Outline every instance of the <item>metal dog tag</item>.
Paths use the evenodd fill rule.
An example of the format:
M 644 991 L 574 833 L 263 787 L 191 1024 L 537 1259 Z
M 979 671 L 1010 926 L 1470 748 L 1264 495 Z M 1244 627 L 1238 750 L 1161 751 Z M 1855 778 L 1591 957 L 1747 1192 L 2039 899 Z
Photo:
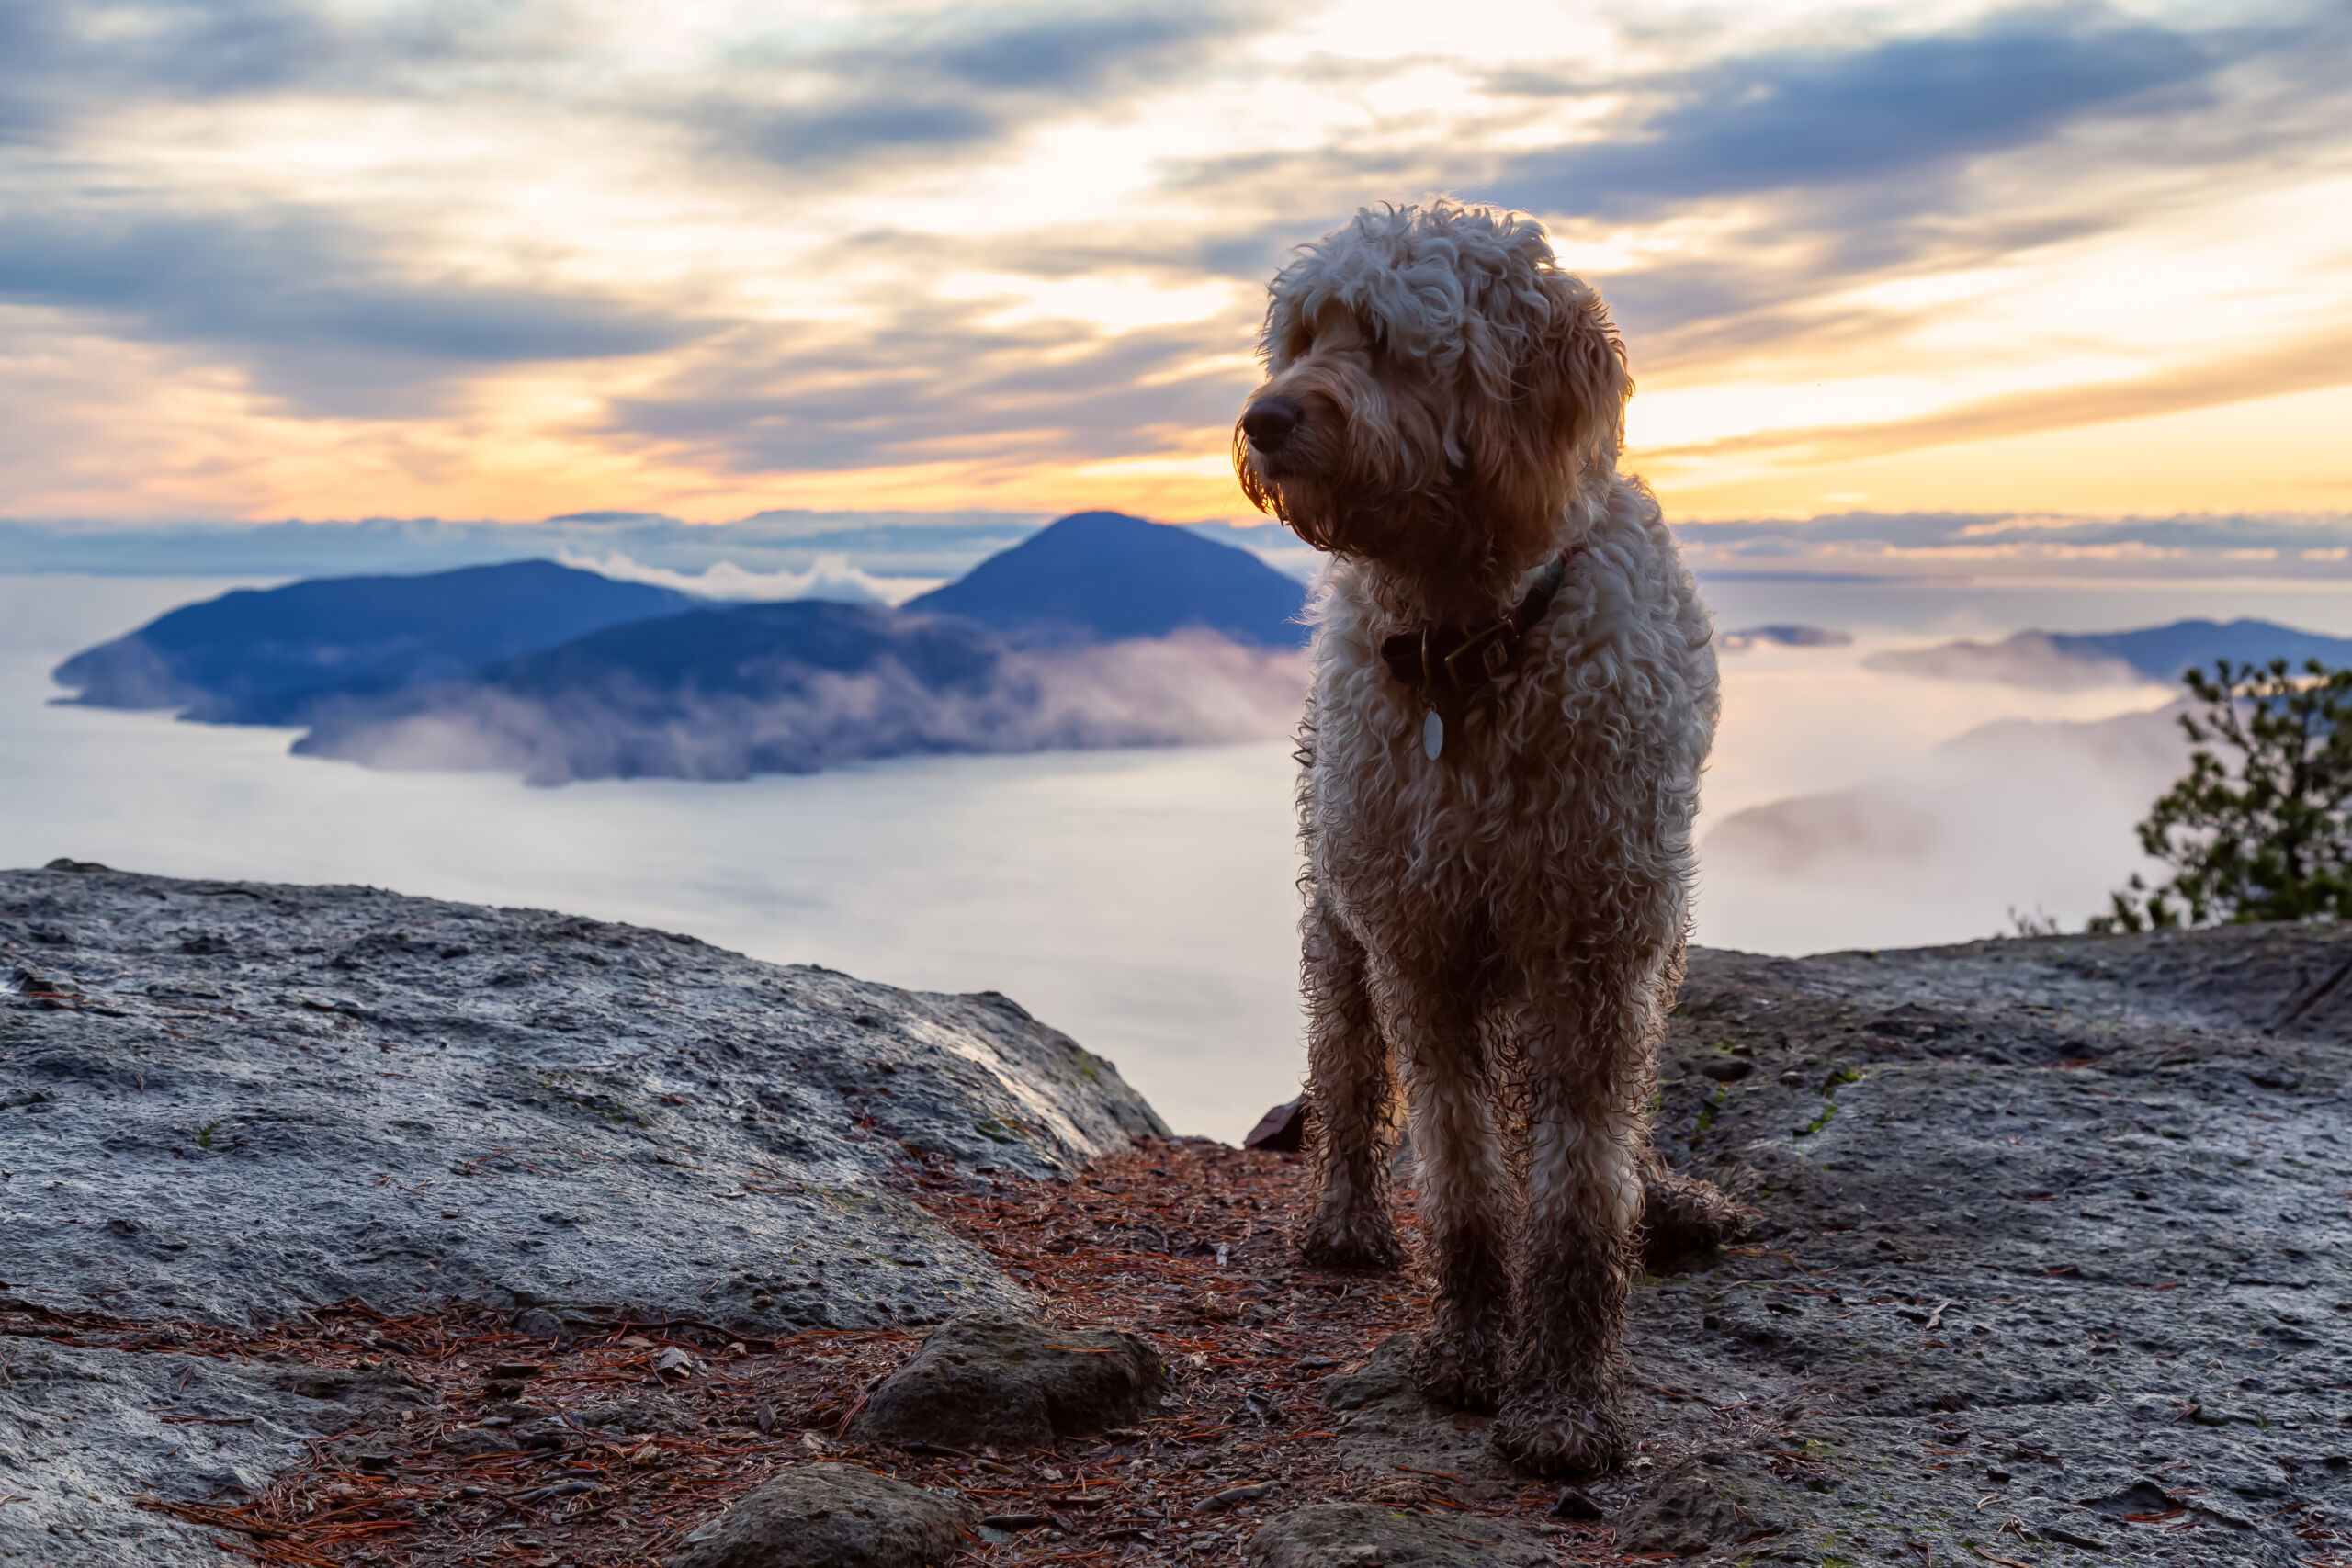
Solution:
M 1444 727 L 1440 714 L 1433 708 L 1426 713 L 1422 731 L 1422 742 L 1426 757 L 1432 761 L 1439 758 L 1443 745 Z

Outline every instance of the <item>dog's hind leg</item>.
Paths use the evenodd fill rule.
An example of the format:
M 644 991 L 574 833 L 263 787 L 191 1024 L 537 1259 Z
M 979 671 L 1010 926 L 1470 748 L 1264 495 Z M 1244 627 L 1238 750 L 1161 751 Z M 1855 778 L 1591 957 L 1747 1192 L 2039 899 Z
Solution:
M 1478 1038 L 1476 998 L 1458 984 L 1408 985 L 1375 983 L 1385 1029 L 1395 1046 L 1406 1082 L 1418 1179 L 1418 1212 L 1435 1295 L 1431 1326 L 1415 1349 L 1415 1382 L 1430 1397 L 1472 1410 L 1492 1410 L 1499 1397 L 1509 1328 L 1510 1282 L 1507 1258 L 1513 1209 L 1506 1151 L 1498 1125 L 1499 1088 Z
M 1593 964 L 1566 977 L 1554 995 L 1536 999 L 1527 1038 L 1526 1190 L 1516 1278 L 1510 1391 L 1495 1432 L 1498 1446 L 1521 1465 L 1544 1475 L 1605 1469 L 1621 1458 L 1627 1438 L 1616 1378 L 1648 1151 L 1643 1102 L 1651 1078 L 1648 1052 L 1657 1020 L 1655 990 Z
M 1307 1260 L 1327 1267 L 1395 1269 L 1401 1256 L 1389 1204 L 1389 1166 L 1396 1122 L 1396 1088 L 1386 1044 L 1377 1029 L 1366 989 L 1364 951 L 1318 898 L 1307 917 L 1304 936 L 1304 990 L 1308 1020 L 1309 1097 L 1315 1118 L 1312 1148 L 1318 1194 L 1299 1244 Z
M 1754 1211 L 1738 1203 L 1710 1181 L 1669 1170 L 1653 1151 L 1644 1161 L 1641 1233 L 1645 1266 L 1657 1269 L 1745 1235 L 1755 1217 Z
M 1643 1203 L 1641 1231 L 1644 1264 L 1654 1270 L 1745 1235 L 1756 1215 L 1710 1181 L 1669 1170 L 1653 1148 L 1643 1160 Z M 1656 990 L 1660 1019 L 1671 1010 L 1684 976 L 1688 933 L 1674 944 Z

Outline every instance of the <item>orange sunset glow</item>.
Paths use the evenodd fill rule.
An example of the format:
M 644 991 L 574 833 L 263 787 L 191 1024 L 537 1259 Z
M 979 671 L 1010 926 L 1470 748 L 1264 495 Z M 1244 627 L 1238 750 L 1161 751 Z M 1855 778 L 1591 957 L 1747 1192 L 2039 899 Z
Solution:
M 1226 460 L 1266 279 L 1286 250 L 1367 203 L 1446 192 L 1532 210 L 1614 303 L 1638 377 L 1628 454 L 1680 521 L 1897 512 L 2322 515 L 2352 507 L 2352 125 L 2339 84 L 2352 32 L 2326 8 L 1778 5 L 1732 11 L 1613 7 L 740 6 L 237 4 L 32 7 L 0 54 L 0 510 L 17 517 L 160 521 L 409 515 L 520 520 L 605 508 L 719 522 L 767 510 L 1047 513 L 1106 505 L 1165 519 L 1252 521 Z

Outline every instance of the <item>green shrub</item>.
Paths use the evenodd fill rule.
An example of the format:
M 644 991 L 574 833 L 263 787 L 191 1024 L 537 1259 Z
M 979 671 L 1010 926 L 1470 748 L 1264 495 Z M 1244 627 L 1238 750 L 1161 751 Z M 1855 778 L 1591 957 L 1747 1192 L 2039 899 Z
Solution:
M 2217 661 L 2211 672 L 2191 669 L 2183 679 L 2201 706 L 2180 720 L 2194 747 L 2189 772 L 2156 800 L 2137 831 L 2145 852 L 2176 868 L 2170 881 L 2152 888 L 2136 873 L 2111 898 L 2110 911 L 2089 920 L 2091 931 L 2122 931 L 2241 922 L 2352 918 L 2352 670 L 2331 670 L 2313 660 L 2296 672 L 2281 659 L 2264 666 Z

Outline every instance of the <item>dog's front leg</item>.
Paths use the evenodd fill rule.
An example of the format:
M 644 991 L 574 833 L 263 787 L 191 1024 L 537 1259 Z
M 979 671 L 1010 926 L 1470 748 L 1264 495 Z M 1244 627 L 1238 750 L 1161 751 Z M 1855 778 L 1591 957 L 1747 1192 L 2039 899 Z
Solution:
M 1528 1110 L 1526 1187 L 1514 1291 L 1514 1334 L 1509 1387 L 1495 1440 L 1510 1458 L 1536 1473 L 1557 1474 L 1610 1468 L 1623 1453 L 1627 1434 L 1618 1390 L 1618 1361 L 1643 1197 L 1647 1128 L 1643 1101 L 1652 1077 L 1648 1054 L 1657 1012 L 1652 987 L 1581 975 L 1527 1030 Z
M 1432 1325 L 1414 1353 L 1415 1380 L 1426 1395 L 1464 1408 L 1492 1411 L 1500 1394 L 1510 1306 L 1508 1255 L 1512 1210 L 1504 1146 L 1497 1127 L 1498 1086 L 1481 1050 L 1474 1005 L 1456 984 L 1417 984 L 1389 976 L 1374 987 L 1383 1023 L 1405 1075 L 1418 1179 L 1418 1210 L 1434 1293 Z
M 1313 1150 L 1317 1189 L 1317 1202 L 1301 1238 L 1301 1251 L 1309 1261 L 1325 1267 L 1395 1269 L 1401 1257 L 1389 1204 L 1389 1168 L 1396 1120 L 1395 1084 L 1386 1044 L 1374 1021 L 1366 986 L 1364 950 L 1318 897 L 1305 922 L 1303 974 L 1308 1028 L 1309 1097 L 1316 1119 Z

